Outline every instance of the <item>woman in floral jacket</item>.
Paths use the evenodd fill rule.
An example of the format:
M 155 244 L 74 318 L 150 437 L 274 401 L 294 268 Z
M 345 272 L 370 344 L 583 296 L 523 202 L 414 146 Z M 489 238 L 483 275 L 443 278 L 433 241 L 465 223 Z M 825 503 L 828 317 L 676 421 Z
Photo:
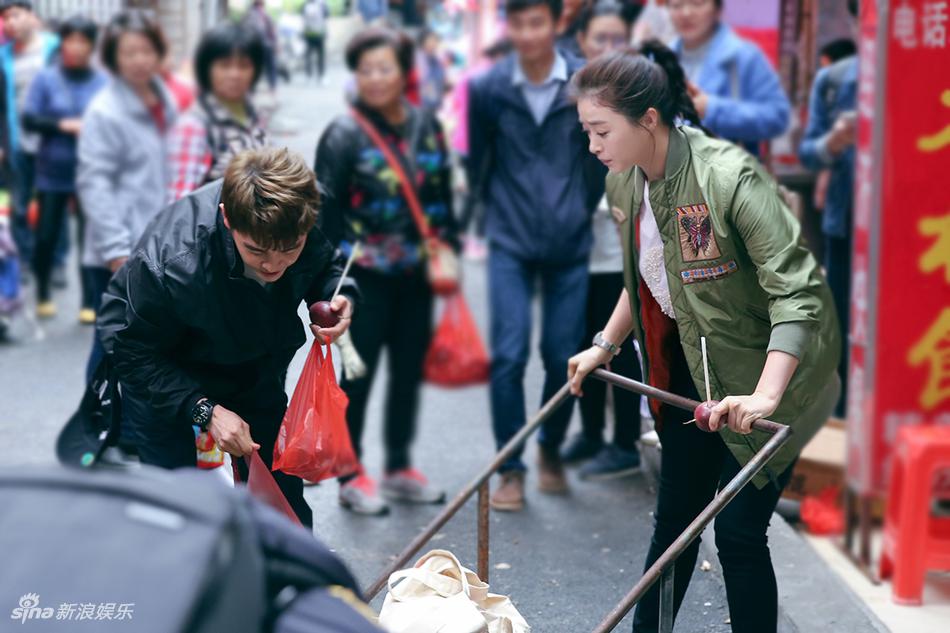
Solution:
M 323 232 L 348 255 L 359 241 L 352 275 L 362 289 L 361 317 L 351 326 L 352 340 L 368 368 L 367 376 L 358 380 L 343 380 L 340 384 L 350 399 L 347 417 L 353 443 L 358 455 L 371 382 L 383 346 L 388 350 L 390 380 L 385 417 L 386 464 L 382 492 L 391 499 L 420 503 L 440 502 L 445 494 L 431 486 L 423 475 L 411 466 L 409 450 L 413 435 L 425 351 L 431 338 L 433 293 L 427 280 L 423 240 L 400 186 L 399 178 L 356 118 L 375 128 L 410 178 L 429 226 L 444 240 L 458 248 L 453 216 L 450 165 L 443 130 L 433 115 L 408 103 L 403 95 L 413 58 L 410 42 L 388 29 L 371 27 L 353 38 L 346 51 L 347 64 L 356 75 L 357 97 L 352 113 L 337 118 L 324 132 L 317 149 L 315 172 L 326 193 L 321 210 Z M 341 482 L 340 501 L 343 506 L 362 514 L 384 514 L 388 508 L 377 496 L 373 480 L 364 474 Z

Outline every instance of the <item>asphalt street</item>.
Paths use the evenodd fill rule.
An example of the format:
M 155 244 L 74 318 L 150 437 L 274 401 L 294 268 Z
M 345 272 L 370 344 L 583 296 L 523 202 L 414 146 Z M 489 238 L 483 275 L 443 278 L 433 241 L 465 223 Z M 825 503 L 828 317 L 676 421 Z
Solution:
M 537 633 L 590 631 L 639 578 L 651 531 L 655 490 L 648 473 L 604 483 L 580 482 L 572 473 L 570 494 L 559 498 L 537 494 L 533 474 L 528 477 L 529 501 L 524 513 L 491 515 L 491 590 L 509 595 Z M 79 403 L 92 329 L 78 325 L 78 283 L 73 272 L 68 289 L 57 297 L 60 315 L 38 327 L 22 319 L 15 325 L 16 342 L 0 346 L 0 454 L 4 466 L 54 463 L 53 447 L 57 431 Z M 451 390 L 425 386 L 414 453 L 415 464 L 452 496 L 494 455 L 486 387 Z M 315 533 L 343 557 L 364 585 L 369 584 L 398 551 L 438 512 L 438 507 L 395 506 L 387 518 L 353 516 L 337 505 L 337 483 L 328 482 L 308 490 L 307 497 L 315 512 Z M 783 609 L 780 631 L 799 631 L 790 614 L 805 610 L 840 631 L 872 631 L 853 605 L 845 604 L 841 588 L 826 579 L 822 586 L 817 562 L 808 563 L 807 544 L 783 525 L 776 554 Z M 343 71 L 335 66 L 329 87 L 297 80 L 281 89 L 272 128 L 274 139 L 312 159 L 319 134 L 326 124 L 343 110 Z M 724 585 L 709 535 L 699 558 L 710 562 L 709 571 L 696 571 L 677 623 L 677 632 L 730 632 Z M 450 549 L 468 566 L 475 568 L 475 504 L 470 502 L 432 541 L 431 547 Z M 372 476 L 381 474 L 381 417 L 386 373 L 384 360 L 371 399 L 365 441 L 365 465 Z M 485 265 L 468 262 L 465 271 L 465 294 L 483 333 L 487 333 Z M 542 371 L 536 350 L 527 371 L 528 412 L 540 405 Z M 288 391 L 292 391 L 307 351 L 306 347 L 299 352 L 289 372 Z M 533 439 L 526 459 L 534 463 Z M 629 617 L 617 630 L 630 631 Z

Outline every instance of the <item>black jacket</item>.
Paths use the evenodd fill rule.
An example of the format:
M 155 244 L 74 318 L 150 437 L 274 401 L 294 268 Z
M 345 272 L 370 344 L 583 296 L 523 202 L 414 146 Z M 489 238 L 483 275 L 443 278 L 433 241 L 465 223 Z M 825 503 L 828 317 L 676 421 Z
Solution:
M 148 401 L 156 417 L 174 424 L 191 424 L 191 410 L 199 398 L 205 396 L 246 417 L 280 418 L 286 406 L 285 381 L 287 368 L 297 349 L 306 342 L 305 329 L 297 311 L 302 299 L 309 303 L 330 297 L 342 273 L 344 261 L 339 251 L 333 248 L 318 228 L 312 229 L 300 257 L 278 281 L 265 288 L 243 275 L 243 263 L 218 211 L 222 181 L 212 182 L 167 208 L 150 223 L 126 264 L 115 274 L 104 295 L 97 326 L 105 348 L 112 356 L 120 383 Z M 342 292 L 355 301 L 357 295 L 356 284 L 346 281 Z
M 354 265 L 386 273 L 398 273 L 421 268 L 420 234 L 394 174 L 373 142 L 349 113 L 338 117 L 327 127 L 319 142 L 314 170 L 327 196 L 322 217 L 324 233 L 347 254 L 357 239 L 363 245 Z M 394 129 L 374 110 L 358 104 L 361 113 L 375 126 L 402 164 L 411 179 L 414 175 L 417 195 L 430 225 L 442 239 L 459 249 L 452 206 L 451 164 L 442 129 L 434 115 L 425 109 L 408 106 L 408 118 L 401 130 Z

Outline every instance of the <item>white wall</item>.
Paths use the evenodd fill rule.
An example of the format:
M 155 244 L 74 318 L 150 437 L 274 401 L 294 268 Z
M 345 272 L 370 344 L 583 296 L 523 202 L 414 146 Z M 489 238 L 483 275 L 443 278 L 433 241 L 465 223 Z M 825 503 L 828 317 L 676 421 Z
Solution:
M 139 0 L 132 2 L 125 0 L 35 0 L 34 5 L 41 18 L 49 20 L 61 19 L 79 13 L 91 18 L 101 24 L 105 23 L 114 15 L 128 5 L 149 6 L 154 9 L 157 17 L 167 37 L 173 66 L 177 67 L 189 60 L 203 32 L 225 17 L 227 12 L 227 0 Z
M 121 10 L 125 3 L 124 0 L 34 0 L 34 6 L 37 13 L 42 19 L 62 19 L 78 13 L 91 18 L 100 23 L 106 22 L 112 15 Z

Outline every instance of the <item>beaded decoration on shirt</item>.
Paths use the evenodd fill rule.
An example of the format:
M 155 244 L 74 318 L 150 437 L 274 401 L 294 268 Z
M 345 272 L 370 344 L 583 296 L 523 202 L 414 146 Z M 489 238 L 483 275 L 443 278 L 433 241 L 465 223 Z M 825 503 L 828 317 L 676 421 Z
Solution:
M 663 279 L 666 274 L 663 246 L 654 246 L 643 252 L 641 256 L 641 272 L 648 288 L 664 314 L 672 319 L 676 319 L 672 304 L 669 286 L 663 283 Z

